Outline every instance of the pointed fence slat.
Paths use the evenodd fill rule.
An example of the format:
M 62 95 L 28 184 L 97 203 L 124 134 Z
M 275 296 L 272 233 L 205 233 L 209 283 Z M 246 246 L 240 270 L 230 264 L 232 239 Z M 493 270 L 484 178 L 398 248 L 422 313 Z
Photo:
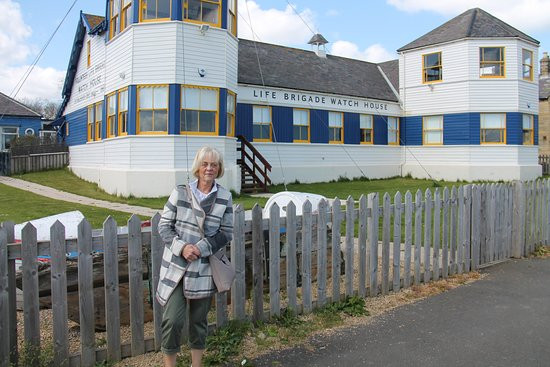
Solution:
M 385 193 L 383 197 L 383 224 L 382 247 L 382 294 L 387 295 L 389 292 L 389 279 L 390 257 L 390 236 L 391 214 L 391 198 L 389 194 Z
M 445 280 L 448 276 L 449 272 L 449 268 L 448 264 L 449 260 L 449 239 L 450 203 L 449 190 L 446 186 L 443 191 L 443 222 L 442 229 L 443 227 L 442 240 L 442 276 Z
M 321 199 L 318 204 L 317 227 L 317 304 L 320 308 L 326 304 L 327 282 L 327 202 L 323 199 Z
M 354 260 L 354 202 L 353 197 L 349 196 L 346 202 L 346 226 L 345 249 L 345 254 L 346 258 L 345 265 L 345 292 L 346 296 L 353 296 Z
M 8 289 L 9 323 L 9 328 L 10 338 L 9 342 L 10 346 L 10 360 L 12 364 L 16 364 L 18 356 L 17 333 L 17 318 L 16 285 L 16 268 L 15 259 L 8 259 Z M 2 223 L 1 222 L 1 227 L 5 229 L 7 233 L 7 243 L 15 243 L 15 236 L 14 229 L 15 223 L 11 221 L 7 221 Z
M 370 296 L 373 297 L 377 295 L 378 291 L 378 232 L 379 210 L 379 200 L 378 193 L 372 193 L 367 196 L 368 206 L 371 214 L 367 221 L 369 250 L 368 254 L 369 262 L 369 269 L 368 267 L 369 278 Z
M 396 292 L 400 290 L 401 280 L 400 272 L 401 248 L 401 215 L 402 203 L 401 194 L 398 190 L 394 197 L 394 224 L 393 247 L 393 291 Z
M 215 294 L 216 314 L 216 327 L 223 327 L 228 321 L 227 306 L 227 302 L 228 292 L 218 292 Z M 226 255 L 226 248 L 224 247 L 219 250 L 222 255 Z
M 161 331 L 162 315 L 163 310 L 161 305 L 158 302 L 155 296 L 159 281 L 159 275 L 164 245 L 162 240 L 158 231 L 159 222 L 161 217 L 159 213 L 156 213 L 151 219 L 151 258 L 152 280 L 152 289 L 153 309 L 154 321 L 153 319 L 154 329 L 155 350 L 158 351 L 161 347 L 162 335 Z
M 414 259 L 414 284 L 419 286 L 421 277 L 421 259 L 422 237 L 422 194 L 420 190 L 417 190 L 415 198 L 415 226 Z
M 109 216 L 103 225 L 104 241 L 104 269 L 105 291 L 105 314 L 107 341 L 107 359 L 118 362 L 121 358 L 120 337 L 120 313 L 118 267 L 118 255 L 117 226 L 115 220 Z
M 307 200 L 303 203 L 302 214 L 303 212 L 302 223 L 302 265 L 301 263 L 302 271 L 302 295 L 303 309 L 304 313 L 308 313 L 312 311 L 311 273 L 312 243 L 312 204 Z
M 471 266 L 471 222 L 472 208 L 471 210 L 472 196 L 471 185 L 466 185 L 464 191 L 464 199 L 465 203 L 464 216 L 464 233 L 465 231 L 464 240 L 464 271 L 469 273 Z
M 270 315 L 271 317 L 280 315 L 280 211 L 279 207 L 276 203 L 271 206 L 269 213 L 269 269 Z
M 143 275 L 142 254 L 143 252 L 141 238 L 141 222 L 138 216 L 133 214 L 128 222 L 128 267 L 129 281 L 130 303 L 131 344 L 132 356 L 140 355 L 145 352 L 144 335 L 144 317 L 143 294 Z
M 472 214 L 471 218 L 472 224 L 472 249 L 471 253 L 472 257 L 472 270 L 478 270 L 480 263 L 480 239 L 481 207 L 481 193 L 479 185 L 473 185 L 472 190 Z
M 496 211 L 495 194 L 495 185 L 491 183 L 488 187 L 488 198 L 487 202 L 488 206 L 487 218 L 488 228 L 487 232 L 488 242 L 487 251 L 488 249 L 488 255 L 487 262 L 491 262 L 495 260 L 495 215 Z
M 358 247 L 359 252 L 358 256 L 359 266 L 359 286 L 358 291 L 359 297 L 366 298 L 367 270 L 367 199 L 365 195 L 361 195 L 359 202 L 359 216 L 358 220 L 359 224 Z
M 456 274 L 457 270 L 457 266 L 456 264 L 457 260 L 456 256 L 458 229 L 458 222 L 457 218 L 458 206 L 458 195 L 456 187 L 452 186 L 451 192 L 450 213 L 450 249 L 449 270 L 449 274 L 452 275 Z
M 340 235 L 342 218 L 341 211 L 341 205 L 340 201 L 337 197 L 333 202 L 332 207 L 332 301 L 337 303 L 340 299 L 340 277 L 341 267 L 340 244 Z
M 244 229 L 245 221 L 245 213 L 241 205 L 237 205 L 234 209 L 234 232 L 231 247 L 231 261 L 235 268 L 236 276 L 231 291 L 232 317 L 238 320 L 243 320 L 246 318 L 245 305 L 246 295 L 245 270 L 246 266 L 245 257 L 245 233 Z M 295 238 L 295 228 L 289 228 L 295 226 L 287 226 L 287 241 L 289 237 L 292 230 Z
M 0 228 L 0 367 L 10 367 L 10 333 L 9 296 L 8 264 L 7 231 L 5 228 Z
M 24 334 L 25 340 L 31 349 L 30 352 L 35 353 L 39 351 L 40 345 L 39 311 L 38 284 L 38 268 L 36 260 L 37 254 L 37 232 L 33 225 L 29 223 L 22 229 L 22 254 L 23 294 L 24 320 Z
M 439 254 L 440 250 L 440 232 L 441 210 L 441 203 L 440 192 L 439 188 L 436 188 L 434 194 L 434 220 L 433 224 L 434 228 L 433 235 L 433 262 L 432 266 L 433 272 L 433 279 L 437 281 L 440 276 L 440 258 Z
M 79 246 L 78 263 L 79 306 L 80 333 L 81 339 L 81 366 L 88 367 L 94 366 L 96 361 L 95 344 L 95 328 L 94 305 L 93 274 L 92 229 L 90 223 L 84 218 L 78 225 L 77 241 Z
M 457 254 L 457 270 L 458 274 L 463 274 L 464 258 L 464 254 L 465 234 L 465 218 L 464 220 L 465 212 L 464 187 L 463 185 L 458 188 L 458 231 Z
M 289 309 L 295 314 L 297 313 L 297 258 L 296 235 L 296 206 L 292 201 L 287 204 L 286 211 L 286 243 L 287 247 L 286 260 L 287 292 Z M 244 242 L 243 244 L 243 261 L 244 259 Z M 244 291 L 242 296 L 244 300 Z M 243 265 L 244 267 L 244 260 Z M 243 283 L 244 285 L 244 278 Z
M 487 191 L 486 184 L 482 184 L 480 187 L 480 201 L 479 205 L 480 209 L 479 238 L 480 242 L 479 255 L 479 264 L 485 264 L 487 260 L 486 261 L 487 247 L 487 222 L 486 224 L 487 216 L 487 206 L 486 202 L 487 198 Z
M 66 257 L 65 240 L 65 227 L 57 220 L 50 229 L 51 269 L 50 271 L 51 279 L 53 325 L 54 362 L 56 366 L 68 366 L 68 320 L 67 297 Z
M 413 210 L 412 195 L 410 191 L 407 191 L 405 195 L 405 243 L 404 266 L 404 288 L 410 287 L 411 283 L 411 251 L 413 234 L 412 227 Z
M 263 271 L 264 248 L 262 219 L 262 210 L 260 206 L 256 204 L 252 210 L 252 257 L 253 262 L 252 266 L 253 288 L 253 321 L 263 321 L 263 284 L 264 280 Z
M 424 259 L 423 263 L 424 267 L 424 283 L 430 282 L 431 277 L 431 265 L 430 267 L 431 259 L 432 230 L 432 208 L 433 204 L 431 191 L 428 189 L 426 189 L 425 196 L 425 201 L 424 242 Z

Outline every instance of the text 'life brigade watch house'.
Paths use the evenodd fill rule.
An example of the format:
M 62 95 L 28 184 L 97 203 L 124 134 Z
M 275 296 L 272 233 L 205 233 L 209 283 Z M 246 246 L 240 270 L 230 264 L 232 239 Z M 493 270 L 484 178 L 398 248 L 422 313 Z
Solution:
M 139 196 L 166 196 L 175 184 L 185 182 L 195 151 L 206 144 L 217 148 L 225 156 L 226 173 L 220 182 L 236 192 L 249 187 L 244 177 L 253 173 L 260 178 L 264 165 L 272 165 L 268 175 L 272 183 L 329 181 L 341 176 L 379 178 L 404 175 L 451 180 L 492 180 L 533 179 L 542 173 L 537 161 L 538 89 L 537 75 L 538 41 L 478 8 L 467 11 L 398 50 L 399 59 L 378 64 L 325 54 L 325 38 L 316 34 L 311 41 L 314 52 L 237 38 L 237 0 L 109 0 L 105 17 L 81 13 L 63 91 L 63 102 L 56 123 L 61 125 L 70 149 L 70 167 L 79 177 L 96 182 L 109 193 Z M 244 161 L 241 149 L 247 149 L 249 157 L 256 154 L 257 167 Z

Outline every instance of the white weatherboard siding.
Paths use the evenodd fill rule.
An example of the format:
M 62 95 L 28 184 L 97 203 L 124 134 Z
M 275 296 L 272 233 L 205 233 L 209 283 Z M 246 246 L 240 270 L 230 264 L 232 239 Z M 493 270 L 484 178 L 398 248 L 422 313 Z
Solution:
M 456 146 L 434 147 L 403 147 L 405 160 L 403 166 L 403 175 L 409 174 L 417 178 L 429 178 L 452 181 L 461 180 L 530 180 L 539 177 L 542 173 L 542 169 L 538 162 L 538 147 L 534 146 L 529 147 L 521 146 L 503 145 L 505 146 Z
M 224 155 L 225 169 L 225 175 L 218 181 L 227 188 L 240 192 L 240 169 L 236 164 L 236 142 L 235 138 L 219 137 L 169 136 L 128 136 L 70 147 L 70 169 L 80 177 L 86 180 L 98 183 L 100 187 L 109 193 L 126 196 L 131 195 L 142 197 L 152 197 L 167 196 L 176 185 L 187 182 L 187 173 L 191 168 L 195 153 L 201 146 L 208 145 L 216 148 Z M 190 180 L 194 179 L 190 172 Z
M 385 178 L 401 175 L 400 167 L 402 151 L 400 147 L 376 145 L 349 145 L 331 144 L 265 143 L 257 142 L 253 144 L 272 166 L 270 177 L 273 183 L 292 182 L 297 180 L 303 183 L 318 182 L 324 182 L 337 179 L 341 177 L 353 178 L 365 176 L 369 178 Z
M 109 93 L 129 85 L 132 78 L 132 71 L 133 37 L 134 27 L 130 26 L 122 33 L 117 36 L 107 43 L 106 48 L 106 93 Z
M 73 83 L 71 97 L 64 111 L 64 115 L 78 110 L 89 105 L 103 100 L 106 89 L 105 80 L 106 76 L 105 51 L 104 35 L 90 35 L 86 33 L 78 62 L 77 71 Z M 91 49 L 91 64 L 89 68 L 87 65 L 87 42 L 90 41 Z

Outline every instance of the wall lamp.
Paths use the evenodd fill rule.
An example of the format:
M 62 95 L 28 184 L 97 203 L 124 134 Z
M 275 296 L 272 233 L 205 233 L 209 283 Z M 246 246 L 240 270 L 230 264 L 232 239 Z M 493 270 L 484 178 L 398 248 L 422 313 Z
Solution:
M 211 27 L 207 24 L 201 24 L 199 28 L 200 33 L 203 35 L 205 35 L 205 34 L 210 28 Z

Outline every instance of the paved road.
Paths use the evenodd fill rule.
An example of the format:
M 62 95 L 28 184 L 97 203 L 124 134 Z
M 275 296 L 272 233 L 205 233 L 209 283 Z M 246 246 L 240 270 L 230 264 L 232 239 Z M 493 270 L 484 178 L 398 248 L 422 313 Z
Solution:
M 303 348 L 297 348 L 265 356 L 255 362 L 256 366 L 411 366 L 523 367 L 550 367 L 550 259 L 515 260 L 486 269 L 487 277 L 479 281 L 395 310 L 379 318 L 367 326 L 357 327 L 329 337 L 316 337 L 311 341 L 315 351 L 308 351 Z

